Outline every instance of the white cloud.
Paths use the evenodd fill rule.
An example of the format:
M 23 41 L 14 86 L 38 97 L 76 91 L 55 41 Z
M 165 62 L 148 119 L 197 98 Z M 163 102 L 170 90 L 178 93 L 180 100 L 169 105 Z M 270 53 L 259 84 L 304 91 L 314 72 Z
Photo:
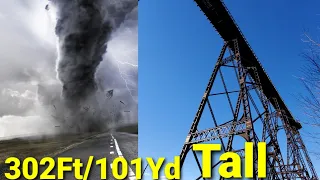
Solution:
M 52 120 L 51 122 L 49 119 L 44 119 L 43 117 L 37 116 L 4 116 L 0 118 L 0 137 L 1 139 L 18 137 L 23 136 L 45 135 L 49 135 L 55 133 L 56 129 L 55 130 L 55 125 Z M 47 128 L 42 128 L 45 127 Z

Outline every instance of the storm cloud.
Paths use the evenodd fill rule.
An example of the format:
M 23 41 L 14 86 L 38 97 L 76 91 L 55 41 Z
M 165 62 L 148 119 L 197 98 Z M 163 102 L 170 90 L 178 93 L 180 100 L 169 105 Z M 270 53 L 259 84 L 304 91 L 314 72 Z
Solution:
M 85 130 L 89 123 L 101 127 L 107 127 L 112 123 L 123 123 L 137 121 L 137 35 L 138 31 L 137 14 L 137 1 L 124 0 L 120 1 L 95 1 L 95 5 L 87 1 L 79 1 L 78 7 L 76 1 L 68 1 L 71 5 L 65 5 L 66 1 L 51 1 L 52 5 L 47 12 L 45 1 L 33 1 L 14 0 L 1 2 L 0 9 L 0 65 L 0 94 L 1 98 L 0 105 L 0 129 L 7 129 L 0 136 L 9 136 L 8 132 L 14 132 L 9 135 L 43 133 L 41 127 L 47 129 L 47 133 L 63 131 L 72 131 L 81 127 Z M 83 101 L 87 102 L 87 97 L 91 95 L 95 97 L 91 105 L 95 104 L 104 118 L 95 118 L 96 115 L 87 118 L 83 116 L 79 121 L 71 120 L 69 116 L 62 113 L 63 118 L 56 115 L 61 113 L 65 102 L 61 102 L 61 96 L 79 106 L 78 102 Z M 105 94 L 110 89 L 114 89 L 114 97 L 108 99 Z M 59 11 L 59 3 L 63 4 L 62 9 L 68 10 L 77 9 L 74 13 Z M 48 90 L 39 95 L 39 85 Z M 92 108 L 86 114 L 97 114 Z M 45 103 L 39 100 L 41 95 L 46 99 Z M 56 124 L 61 124 L 61 129 L 54 128 Z M 72 19 L 61 21 L 61 17 Z M 98 18 L 94 21 L 88 20 L 94 17 Z M 83 113 L 83 107 L 77 108 Z M 90 12 L 98 9 L 99 13 Z M 37 123 L 37 127 L 30 125 Z M 95 32 L 91 37 L 86 37 Z M 81 73 L 87 75 L 81 77 Z M 88 28 L 89 25 L 95 29 Z M 97 7 L 98 3 L 102 6 Z M 118 103 L 121 101 L 126 104 Z

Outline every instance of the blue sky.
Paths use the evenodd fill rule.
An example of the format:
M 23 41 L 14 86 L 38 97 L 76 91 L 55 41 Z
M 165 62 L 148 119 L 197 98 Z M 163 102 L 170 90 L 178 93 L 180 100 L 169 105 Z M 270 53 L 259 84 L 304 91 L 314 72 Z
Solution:
M 139 157 L 165 157 L 172 161 L 174 155 L 179 155 L 182 147 L 196 112 L 208 81 L 222 46 L 222 40 L 207 19 L 193 1 L 174 0 L 141 0 L 139 6 Z M 307 46 L 301 40 L 303 32 L 307 31 L 315 37 L 320 33 L 317 29 L 320 21 L 320 2 L 315 0 L 308 1 L 308 3 L 294 3 L 288 0 L 280 1 L 238 1 L 226 0 L 225 3 L 273 82 L 285 102 L 296 118 L 304 119 L 304 116 L 295 97 L 296 93 L 305 92 L 300 83 L 295 77 L 300 75 L 299 71 L 304 62 L 300 55 Z M 313 157 L 313 162 L 316 169 L 320 173 L 320 161 Z M 304 140 L 310 149 L 315 149 L 316 147 Z M 309 127 L 305 126 L 305 130 L 315 131 Z M 195 173 L 191 169 L 186 174 Z

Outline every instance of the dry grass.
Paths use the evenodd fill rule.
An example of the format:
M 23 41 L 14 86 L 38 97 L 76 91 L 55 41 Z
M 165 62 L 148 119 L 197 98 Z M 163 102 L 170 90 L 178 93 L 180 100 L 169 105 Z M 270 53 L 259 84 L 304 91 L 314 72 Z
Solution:
M 123 125 L 116 128 L 116 131 L 120 132 L 124 132 L 134 134 L 138 134 L 138 124 L 126 124 L 128 125 Z
M 99 133 L 89 133 L 87 134 L 60 135 L 58 136 L 44 137 L 38 138 L 40 137 L 25 138 L 23 139 L 19 138 L 8 140 L 0 141 L 0 179 L 4 179 L 4 174 L 8 169 L 8 165 L 4 164 L 5 160 L 9 157 L 16 157 L 20 159 L 24 159 L 27 157 L 33 157 L 37 159 L 40 159 L 44 157 L 51 157 L 55 155 L 55 153 L 61 151 L 67 147 L 73 144 L 81 142 L 88 139 L 93 136 Z

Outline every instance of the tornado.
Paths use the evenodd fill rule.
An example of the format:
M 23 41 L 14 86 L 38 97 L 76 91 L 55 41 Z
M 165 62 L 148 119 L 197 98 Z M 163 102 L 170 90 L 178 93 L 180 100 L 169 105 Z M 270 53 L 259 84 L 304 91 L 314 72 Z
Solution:
M 62 84 L 62 97 L 67 107 L 73 110 L 78 109 L 81 102 L 86 101 L 90 97 L 95 94 L 97 87 L 95 79 L 96 70 L 103 59 L 103 55 L 107 52 L 107 44 L 113 31 L 120 26 L 127 14 L 131 12 L 138 4 L 138 0 L 50 0 L 49 9 L 52 5 L 56 12 L 57 21 L 56 23 L 55 32 L 58 39 L 57 75 Z
M 49 11 L 54 11 L 56 20 L 55 27 L 55 33 L 57 37 L 57 50 L 58 54 L 56 66 L 57 77 L 60 81 L 62 85 L 61 99 L 64 107 L 62 112 L 57 112 L 66 116 L 63 121 L 68 121 L 69 127 L 76 126 L 86 127 L 90 129 L 100 127 L 99 122 L 102 118 L 97 116 L 97 111 L 99 104 L 95 96 L 98 88 L 95 77 L 98 67 L 102 60 L 105 53 L 107 53 L 107 46 L 112 34 L 123 22 L 128 14 L 138 6 L 138 0 L 49 0 L 49 4 L 45 7 Z M 91 112 L 93 106 L 95 109 Z

